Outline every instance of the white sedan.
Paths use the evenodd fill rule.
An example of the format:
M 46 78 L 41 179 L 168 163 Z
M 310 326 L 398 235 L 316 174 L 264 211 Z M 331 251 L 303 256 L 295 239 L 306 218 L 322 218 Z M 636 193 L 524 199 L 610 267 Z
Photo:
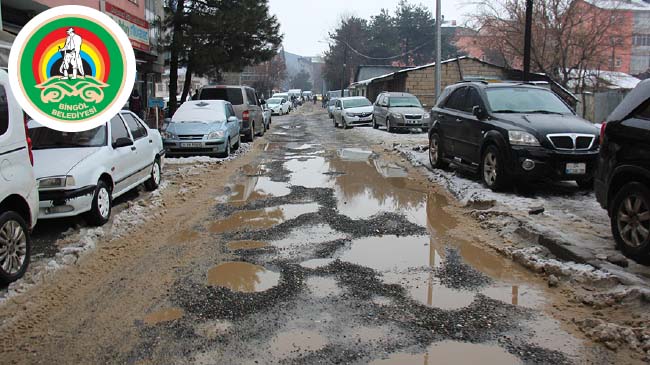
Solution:
M 266 99 L 266 103 L 267 107 L 271 110 L 274 115 L 281 115 L 288 114 L 290 110 L 290 103 L 284 98 L 278 97 L 274 97 L 267 100 Z
M 108 122 L 101 126 L 88 131 L 75 133 L 61 132 L 44 127 L 32 120 L 29 124 L 29 132 L 33 145 L 35 175 L 39 185 L 40 204 L 39 211 L 39 219 L 45 219 L 75 216 L 84 213 L 89 224 L 100 226 L 105 224 L 110 217 L 113 199 L 144 183 L 147 190 L 156 190 L 160 183 L 164 152 L 161 136 L 157 130 L 148 128 L 136 115 L 128 111 L 122 111 Z
M 335 127 L 341 126 L 346 129 L 354 125 L 368 125 L 372 124 L 373 114 L 373 105 L 366 97 L 345 97 L 336 100 L 332 112 L 332 116 Z

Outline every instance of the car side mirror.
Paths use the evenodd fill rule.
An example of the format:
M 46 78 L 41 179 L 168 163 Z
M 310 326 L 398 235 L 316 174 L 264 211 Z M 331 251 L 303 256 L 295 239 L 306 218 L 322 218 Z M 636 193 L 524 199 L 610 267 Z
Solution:
M 484 109 L 479 106 L 474 106 L 472 110 L 473 115 L 477 117 L 477 119 L 482 120 L 484 120 L 488 118 L 488 114 L 487 113 Z
M 113 148 L 119 148 L 124 147 L 131 146 L 135 143 L 129 138 L 123 137 L 120 137 L 112 144 Z
M 239 120 L 236 116 L 232 116 L 230 117 L 229 117 L 227 121 L 230 122 L 238 122 Z

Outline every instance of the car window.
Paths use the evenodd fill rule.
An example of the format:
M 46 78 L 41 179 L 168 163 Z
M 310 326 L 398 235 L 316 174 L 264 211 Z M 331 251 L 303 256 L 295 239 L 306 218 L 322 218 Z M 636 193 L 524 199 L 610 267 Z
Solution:
M 240 88 L 227 88 L 206 88 L 201 91 L 200 96 L 200 100 L 222 100 L 230 102 L 233 105 L 241 105 L 244 103 L 242 91 Z
M 650 120 L 650 100 L 646 101 L 645 105 L 644 105 L 635 113 L 635 117 L 646 120 Z
M 253 90 L 249 89 L 245 89 L 249 105 L 257 105 L 257 101 L 256 98 L 255 93 Z
M 226 107 L 227 114 L 227 118 L 229 118 L 233 116 L 236 116 L 236 113 L 235 113 L 232 105 L 231 104 L 227 104 Z
M 137 140 L 146 136 L 147 134 L 146 128 L 138 121 L 135 118 L 131 113 L 123 113 L 122 115 L 134 139 Z
M 444 107 L 447 109 L 462 110 L 466 93 L 467 87 L 462 87 L 452 92 L 452 93 L 447 100 Z
M 572 114 L 571 109 L 555 94 L 551 91 L 545 89 L 525 87 L 500 87 L 496 88 L 487 89 L 487 99 L 493 112 L 498 113 L 549 113 Z
M 127 130 L 122 120 L 116 115 L 110 120 L 111 126 L 111 142 L 114 143 L 120 138 L 130 138 Z
M 64 132 L 44 127 L 30 128 L 28 132 L 29 136 L 32 141 L 32 147 L 34 150 L 45 149 L 80 148 L 106 146 L 106 126 L 102 125 L 93 129 L 80 132 Z
M 0 136 L 4 135 L 7 131 L 9 127 L 9 118 L 8 103 L 6 91 L 4 87 L 0 85 Z
M 467 95 L 464 99 L 464 102 L 461 110 L 468 113 L 472 113 L 473 111 L 473 107 L 476 106 L 482 106 L 482 102 L 480 96 L 478 92 L 475 88 L 471 87 L 469 87 L 467 91 Z

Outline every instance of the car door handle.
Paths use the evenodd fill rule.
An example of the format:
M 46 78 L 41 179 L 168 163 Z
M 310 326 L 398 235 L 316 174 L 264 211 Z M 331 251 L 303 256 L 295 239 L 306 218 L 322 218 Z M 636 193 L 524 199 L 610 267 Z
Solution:
M 149 142 L 151 145 L 153 143 L 152 139 L 150 139 Z
M 462 119 L 458 118 L 456 118 L 455 121 L 458 122 L 462 122 Z
M 132 146 L 131 149 L 133 151 L 135 151 L 137 148 L 134 146 Z

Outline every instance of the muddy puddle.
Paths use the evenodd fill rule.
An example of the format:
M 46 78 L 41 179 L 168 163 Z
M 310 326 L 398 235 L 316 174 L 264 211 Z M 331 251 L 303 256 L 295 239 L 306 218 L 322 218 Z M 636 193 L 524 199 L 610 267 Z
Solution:
M 326 266 L 330 264 L 335 260 L 333 259 L 326 258 L 324 259 L 312 259 L 303 262 L 299 265 L 305 268 L 311 269 L 315 269 Z
M 301 246 L 310 245 L 315 246 L 321 243 L 346 238 L 345 234 L 336 231 L 328 225 L 322 224 L 317 225 L 302 227 L 292 230 L 290 234 L 285 238 L 280 240 L 271 241 L 270 244 L 281 249 L 298 248 Z
M 389 272 L 394 271 L 399 272 L 410 269 L 425 268 L 429 267 L 429 251 L 430 237 L 426 236 L 409 236 L 401 237 L 388 235 L 381 237 L 371 237 L 354 240 L 349 248 L 344 250 L 338 257 L 340 260 L 364 266 L 374 269 L 380 272 Z
M 398 353 L 390 355 L 387 359 L 376 360 L 370 363 L 374 365 L 394 365 L 415 364 L 434 365 L 443 364 L 466 365 L 500 365 L 521 364 L 520 360 L 503 349 L 497 346 L 482 344 L 477 344 L 449 341 L 442 341 L 444 342 L 434 343 L 424 353 Z
M 280 278 L 280 274 L 276 272 L 268 270 L 260 266 L 244 262 L 228 262 L 219 265 L 209 270 L 207 279 L 209 285 L 223 287 L 235 291 L 248 293 L 265 291 L 277 285 Z
M 316 276 L 310 277 L 306 280 L 307 287 L 315 298 L 324 298 L 330 296 L 336 296 L 341 295 L 342 291 L 337 282 L 334 278 L 328 277 L 320 277 Z
M 169 242 L 178 243 L 183 243 L 193 241 L 199 238 L 199 233 L 193 230 L 181 230 L 171 235 L 168 239 Z
M 180 319 L 184 316 L 184 311 L 179 308 L 168 308 L 148 314 L 143 320 L 146 325 L 151 326 L 156 325 L 160 323 L 169 322 Z
M 269 246 L 269 244 L 265 242 L 248 240 L 250 241 L 236 241 L 230 242 L 227 244 L 227 248 L 234 251 L 239 250 L 251 250 L 263 248 Z
M 290 194 L 290 189 L 286 183 L 272 181 L 271 178 L 263 176 L 254 176 L 245 178 L 243 183 L 238 184 L 232 187 L 232 193 L 228 201 L 231 203 L 243 203 L 252 200 L 263 199 L 263 198 L 284 196 Z
M 296 186 L 301 186 L 309 188 L 319 188 L 330 187 L 332 186 L 331 177 L 324 174 L 329 171 L 329 165 L 323 157 L 317 156 L 302 156 L 305 158 L 296 155 L 296 158 L 289 160 L 284 163 L 285 168 L 291 172 L 289 176 L 289 184 Z
M 307 203 L 305 204 L 291 204 L 257 210 L 247 211 L 239 211 L 224 219 L 211 223 L 208 230 L 213 233 L 221 233 L 245 230 L 254 230 L 267 229 L 288 220 L 293 219 L 303 214 L 314 213 L 320 209 L 318 203 Z

